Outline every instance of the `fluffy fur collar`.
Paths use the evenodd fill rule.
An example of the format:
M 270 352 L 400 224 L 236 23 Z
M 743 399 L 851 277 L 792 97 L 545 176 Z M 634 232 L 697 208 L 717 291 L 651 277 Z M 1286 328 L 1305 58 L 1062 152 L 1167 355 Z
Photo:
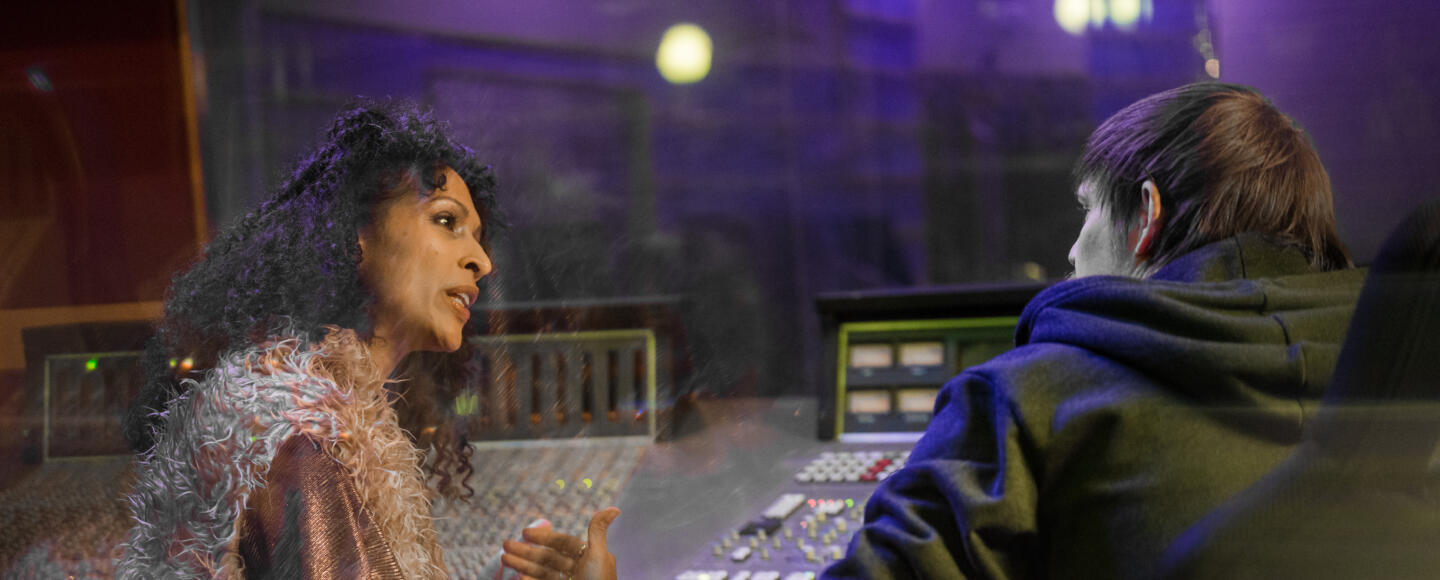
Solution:
M 242 578 L 244 574 L 237 550 L 236 521 L 252 491 L 261 487 L 275 452 L 286 438 L 304 432 L 329 445 L 327 450 L 354 476 L 358 492 L 387 539 L 407 579 L 444 578 L 446 573 L 430 515 L 430 500 L 421 468 L 422 456 L 399 426 L 382 381 L 365 348 L 351 331 L 332 330 L 323 342 L 307 345 L 294 338 L 230 353 L 200 382 L 190 381 L 186 392 L 167 405 L 164 432 L 157 434 L 155 448 L 137 458 L 138 479 L 129 501 L 136 521 L 117 567 L 117 578 Z

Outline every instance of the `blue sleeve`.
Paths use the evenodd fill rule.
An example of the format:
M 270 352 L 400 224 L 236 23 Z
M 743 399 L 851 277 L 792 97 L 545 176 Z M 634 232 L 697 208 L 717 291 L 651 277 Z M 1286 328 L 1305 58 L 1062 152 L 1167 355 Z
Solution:
M 1034 453 L 1010 397 L 986 378 L 969 371 L 948 382 L 937 400 L 935 416 L 904 467 L 883 482 L 865 507 L 865 523 L 852 540 L 847 555 L 822 573 L 822 578 L 836 579 L 947 578 L 1026 578 L 1028 566 L 1041 566 L 1037 544 L 1037 485 L 1026 455 Z

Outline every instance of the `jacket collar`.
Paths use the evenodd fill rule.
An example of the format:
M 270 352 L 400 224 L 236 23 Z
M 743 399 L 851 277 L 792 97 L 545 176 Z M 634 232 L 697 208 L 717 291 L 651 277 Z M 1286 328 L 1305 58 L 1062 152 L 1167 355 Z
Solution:
M 1209 244 L 1175 259 L 1158 270 L 1148 279 L 1179 282 L 1217 282 L 1238 279 L 1250 279 L 1269 278 L 1310 272 L 1314 270 L 1309 261 L 1298 248 L 1278 242 L 1272 238 L 1256 233 L 1245 233 Z

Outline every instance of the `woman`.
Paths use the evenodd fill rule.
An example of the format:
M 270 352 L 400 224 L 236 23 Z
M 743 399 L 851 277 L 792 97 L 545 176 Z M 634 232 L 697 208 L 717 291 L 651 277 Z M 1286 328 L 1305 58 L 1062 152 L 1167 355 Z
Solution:
M 119 578 L 301 577 L 442 578 L 447 574 L 430 516 L 426 469 L 442 493 L 458 495 L 470 472 L 464 438 L 438 416 L 440 393 L 410 385 L 459 386 L 450 381 L 464 357 L 452 357 L 448 368 L 395 371 L 411 352 L 459 350 L 470 304 L 478 297 L 477 281 L 492 270 L 487 249 L 494 178 L 432 118 L 403 103 L 365 103 L 340 113 L 323 142 L 271 199 L 218 235 L 195 266 L 173 279 L 157 334 L 146 350 L 147 385 L 126 421 L 126 433 L 137 453 L 137 482 L 130 498 L 135 523 L 118 566 Z M 432 461 L 421 468 L 432 445 Z

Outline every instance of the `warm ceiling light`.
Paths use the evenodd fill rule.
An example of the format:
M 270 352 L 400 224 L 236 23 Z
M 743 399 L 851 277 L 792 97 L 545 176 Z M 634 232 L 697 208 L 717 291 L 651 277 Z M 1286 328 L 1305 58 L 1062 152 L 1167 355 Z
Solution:
M 1059 26 L 1071 35 L 1078 36 L 1084 33 L 1089 17 L 1089 0 L 1055 0 L 1054 9 L 1054 17 Z
M 656 57 L 656 65 L 662 76 L 671 84 L 692 84 L 705 78 L 710 70 L 712 55 L 712 43 L 708 34 L 696 24 L 680 23 L 669 27 L 662 37 Z

